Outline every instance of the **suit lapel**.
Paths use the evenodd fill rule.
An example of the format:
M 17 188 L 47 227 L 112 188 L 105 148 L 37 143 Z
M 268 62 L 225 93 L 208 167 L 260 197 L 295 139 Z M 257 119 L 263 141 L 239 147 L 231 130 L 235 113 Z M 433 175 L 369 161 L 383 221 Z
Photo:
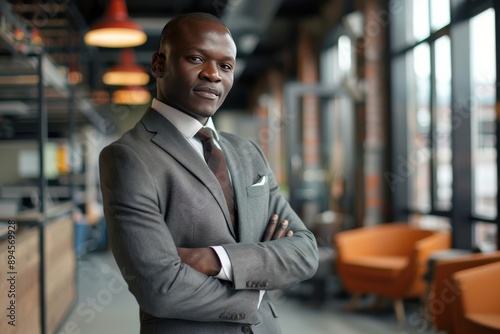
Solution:
M 155 144 L 164 150 L 200 180 L 208 189 L 215 198 L 224 214 L 228 227 L 231 231 L 233 237 L 236 237 L 231 221 L 229 213 L 222 190 L 217 180 L 204 161 L 200 158 L 198 154 L 191 145 L 175 126 L 159 113 L 150 108 L 143 117 L 141 121 L 149 132 L 155 133 L 151 140 Z

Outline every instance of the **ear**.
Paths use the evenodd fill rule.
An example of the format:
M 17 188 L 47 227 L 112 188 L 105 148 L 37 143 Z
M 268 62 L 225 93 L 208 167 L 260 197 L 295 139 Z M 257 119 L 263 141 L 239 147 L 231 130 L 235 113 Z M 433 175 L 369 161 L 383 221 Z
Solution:
M 163 53 L 155 52 L 152 57 L 152 61 L 151 65 L 152 75 L 156 78 L 163 78 L 165 71 L 164 67 L 165 63 L 165 56 Z

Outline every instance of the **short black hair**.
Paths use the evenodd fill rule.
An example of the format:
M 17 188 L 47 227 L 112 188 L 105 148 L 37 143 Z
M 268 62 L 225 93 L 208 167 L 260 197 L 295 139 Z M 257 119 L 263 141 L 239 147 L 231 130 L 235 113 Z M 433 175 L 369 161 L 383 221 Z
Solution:
M 207 21 L 214 22 L 218 23 L 227 28 L 230 35 L 229 29 L 218 17 L 206 12 L 193 12 L 180 15 L 172 19 L 166 24 L 162 30 L 158 47 L 158 52 L 161 53 L 164 51 L 165 46 L 170 40 L 172 33 L 179 27 L 181 22 L 187 19 L 192 19 L 200 21 Z

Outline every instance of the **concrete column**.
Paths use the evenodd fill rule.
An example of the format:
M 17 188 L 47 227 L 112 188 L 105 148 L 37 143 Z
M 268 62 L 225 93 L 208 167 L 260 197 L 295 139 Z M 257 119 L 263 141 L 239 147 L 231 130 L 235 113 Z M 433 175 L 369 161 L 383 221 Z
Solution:
M 388 110 L 388 96 L 387 91 L 388 87 L 387 62 L 388 56 L 387 52 L 389 13 L 387 9 L 387 1 L 383 0 L 364 1 L 365 30 L 364 39 L 364 60 L 365 66 L 364 73 L 366 86 L 365 119 L 364 160 L 365 198 L 365 214 L 364 225 L 372 225 L 385 222 L 388 191 L 384 185 L 383 174 L 387 169 L 386 162 L 388 135 L 388 124 L 387 120 Z

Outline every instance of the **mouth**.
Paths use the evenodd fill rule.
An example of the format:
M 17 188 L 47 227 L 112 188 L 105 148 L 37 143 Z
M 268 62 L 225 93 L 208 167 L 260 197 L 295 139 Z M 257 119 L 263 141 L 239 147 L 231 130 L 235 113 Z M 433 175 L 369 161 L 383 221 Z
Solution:
M 210 99 L 213 100 L 217 99 L 221 94 L 221 93 L 219 90 L 208 87 L 196 87 L 193 91 L 194 91 L 194 93 L 204 98 Z

